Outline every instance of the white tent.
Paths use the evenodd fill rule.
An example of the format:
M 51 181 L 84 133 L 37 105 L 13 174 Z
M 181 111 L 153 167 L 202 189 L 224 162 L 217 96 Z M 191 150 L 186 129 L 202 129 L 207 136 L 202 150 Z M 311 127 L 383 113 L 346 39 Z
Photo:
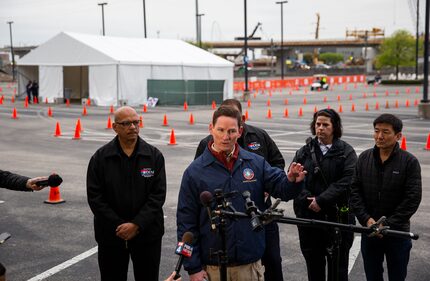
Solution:
M 148 97 L 148 80 L 179 80 L 183 81 L 198 80 L 214 80 L 223 81 L 222 98 L 231 98 L 233 94 L 233 63 L 223 59 L 206 51 L 180 40 L 129 38 L 125 38 L 69 33 L 60 33 L 35 49 L 18 61 L 19 81 L 19 88 L 23 90 L 28 79 L 39 81 L 39 94 L 43 99 L 48 98 L 48 102 L 53 102 L 57 99 L 68 98 L 67 94 L 80 98 L 89 98 L 97 105 L 105 106 L 124 103 L 131 105 L 137 105 L 145 103 Z

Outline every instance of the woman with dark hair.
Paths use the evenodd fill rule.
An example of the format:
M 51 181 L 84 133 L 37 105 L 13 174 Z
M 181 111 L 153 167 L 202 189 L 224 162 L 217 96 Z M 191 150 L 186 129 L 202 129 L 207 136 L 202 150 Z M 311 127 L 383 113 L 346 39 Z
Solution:
M 349 213 L 349 189 L 357 158 L 355 151 L 349 144 L 340 139 L 342 135 L 342 126 L 339 114 L 334 109 L 323 109 L 314 114 L 310 127 L 311 132 L 314 138 L 310 137 L 306 140 L 306 144 L 296 152 L 293 162 L 301 163 L 308 172 L 304 189 L 294 201 L 294 210 L 297 217 L 344 223 L 354 223 L 354 216 Z M 338 280 L 343 281 L 348 280 L 348 268 L 349 250 L 352 245 L 353 234 L 342 232 L 340 239 L 334 239 L 334 230 L 325 228 L 298 227 L 301 250 L 306 262 L 309 281 L 326 281 L 326 265 L 328 265 L 328 280 Z M 334 250 L 335 243 L 341 241 L 338 252 Z M 338 279 L 332 275 L 338 271 Z M 339 262 L 335 265 L 337 257 Z M 336 268 L 330 266 L 334 264 Z

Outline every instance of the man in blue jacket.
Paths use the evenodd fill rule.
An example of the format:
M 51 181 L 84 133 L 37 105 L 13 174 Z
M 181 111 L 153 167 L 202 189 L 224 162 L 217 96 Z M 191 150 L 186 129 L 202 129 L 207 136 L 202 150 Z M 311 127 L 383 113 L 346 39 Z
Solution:
M 190 164 L 184 173 L 179 194 L 177 213 L 178 238 L 181 238 L 186 231 L 191 231 L 196 239 L 192 257 L 184 262 L 184 268 L 188 271 L 191 281 L 201 281 L 209 277 L 211 281 L 219 279 L 218 258 L 210 254 L 220 249 L 221 240 L 217 233 L 211 232 L 210 222 L 207 211 L 200 203 L 200 195 L 204 190 L 213 193 L 215 189 L 220 189 L 224 192 L 238 191 L 242 194 L 245 190 L 250 192 L 251 198 L 259 209 L 264 209 L 264 191 L 268 192 L 275 197 L 279 197 L 285 201 L 292 199 L 301 191 L 306 172 L 300 164 L 292 163 L 287 176 L 283 170 L 271 166 L 260 156 L 240 148 L 236 141 L 242 134 L 241 115 L 235 108 L 222 106 L 213 113 L 212 122 L 209 127 L 213 140 L 209 142 L 203 154 Z M 226 228 L 228 264 L 228 272 L 230 280 L 238 281 L 247 280 L 264 280 L 264 269 L 261 262 L 265 247 L 265 231 L 254 232 L 249 219 L 241 219 L 236 221 L 230 219 Z M 245 211 L 245 200 L 241 195 L 231 198 L 232 206 L 238 211 Z

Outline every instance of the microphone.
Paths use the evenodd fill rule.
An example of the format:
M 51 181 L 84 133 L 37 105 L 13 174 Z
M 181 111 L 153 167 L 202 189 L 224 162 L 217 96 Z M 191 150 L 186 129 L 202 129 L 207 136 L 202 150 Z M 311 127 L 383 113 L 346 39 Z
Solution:
M 53 174 L 49 176 L 47 180 L 41 180 L 36 182 L 35 184 L 40 187 L 40 186 L 44 186 L 57 187 L 63 182 L 62 178 L 60 176 L 56 174 Z
M 245 199 L 246 203 L 245 205 L 247 214 L 251 216 L 251 224 L 253 231 L 259 231 L 263 229 L 262 225 L 259 218 L 256 213 L 256 211 L 258 211 L 257 207 L 256 207 L 254 202 L 251 200 L 250 195 L 251 195 L 249 191 L 244 191 L 242 194 Z
M 185 232 L 182 237 L 182 241 L 178 243 L 177 248 L 176 246 L 175 254 L 179 255 L 179 258 L 175 268 L 176 275 L 175 273 L 174 280 L 180 279 L 179 278 L 181 277 L 180 273 L 179 273 L 183 263 L 184 257 L 189 258 L 192 256 L 193 247 L 191 245 L 193 241 L 194 238 L 193 233 L 189 232 Z
M 211 224 L 211 231 L 215 231 L 216 230 L 216 226 L 214 222 L 213 223 L 212 213 L 210 207 L 210 203 L 212 202 L 213 198 L 212 194 L 208 191 L 203 191 L 200 195 L 200 200 L 203 206 L 205 206 L 207 210 L 209 219 Z

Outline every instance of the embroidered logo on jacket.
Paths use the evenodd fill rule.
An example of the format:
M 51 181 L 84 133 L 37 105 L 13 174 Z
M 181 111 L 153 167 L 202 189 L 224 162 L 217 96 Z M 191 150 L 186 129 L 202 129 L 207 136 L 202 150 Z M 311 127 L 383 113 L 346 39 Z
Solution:
M 153 170 L 150 168 L 144 168 L 140 170 L 141 176 L 148 178 L 149 177 L 153 177 L 154 175 L 154 170 Z
M 243 171 L 243 175 L 246 180 L 248 180 L 248 181 L 253 179 L 254 178 L 254 174 L 253 170 L 249 168 L 245 168 Z
M 258 150 L 261 146 L 261 144 L 257 142 L 252 142 L 248 144 L 248 148 L 251 150 Z

